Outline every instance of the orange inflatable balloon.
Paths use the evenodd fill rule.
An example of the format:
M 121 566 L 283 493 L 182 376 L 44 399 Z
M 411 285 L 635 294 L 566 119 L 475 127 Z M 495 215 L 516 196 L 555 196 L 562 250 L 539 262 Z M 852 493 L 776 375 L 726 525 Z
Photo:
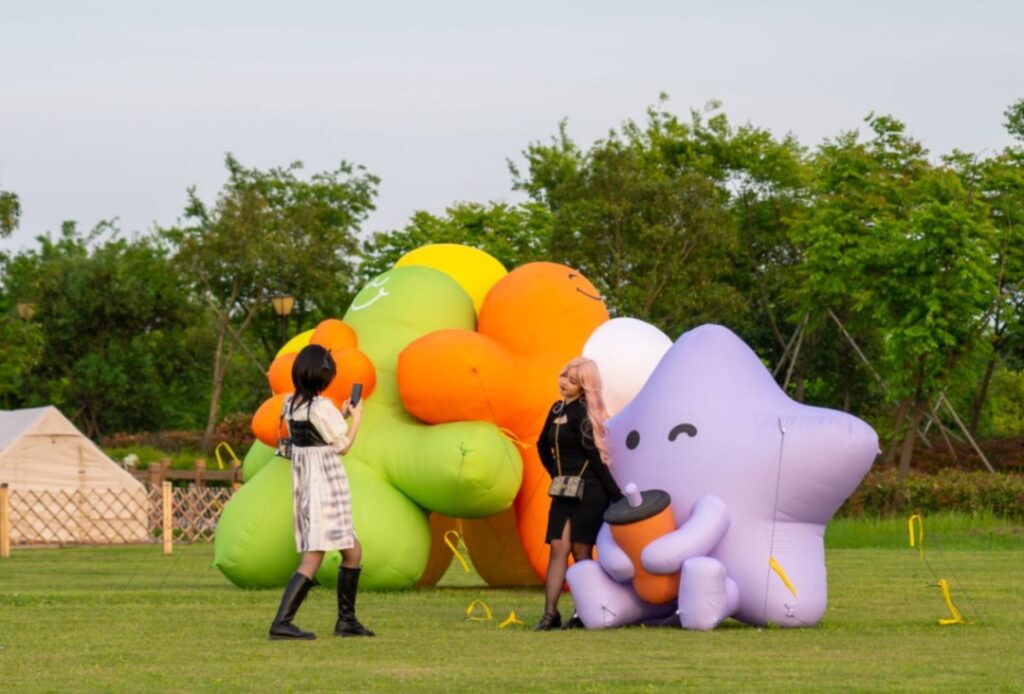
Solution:
M 274 394 L 290 393 L 294 391 L 294 386 L 291 373 L 293 365 L 297 356 L 296 352 L 278 355 L 271 364 L 267 374 L 270 387 Z
M 430 513 L 431 546 L 426 568 L 420 578 L 416 583 L 414 587 L 432 587 L 444 576 L 453 560 L 454 555 L 445 541 L 447 533 L 454 531 L 455 535 L 449 537 L 456 543 L 461 529 L 461 520 L 439 514 Z
M 493 337 L 517 354 L 563 363 L 579 355 L 586 340 L 597 326 L 608 320 L 608 313 L 602 297 L 593 284 L 577 271 L 560 264 L 536 261 L 520 267 L 495 284 L 485 299 L 478 321 L 478 332 Z
M 584 276 L 563 265 L 543 262 L 524 265 L 498 281 L 484 299 L 479 315 L 477 332 L 444 331 L 428 335 L 410 344 L 400 355 L 398 366 L 399 391 L 406 409 L 420 420 L 431 423 L 478 419 L 488 420 L 507 430 L 522 444 L 523 482 L 515 502 L 518 531 L 521 542 L 518 555 L 507 563 L 528 561 L 540 577 L 546 572 L 548 549 L 544 539 L 550 502 L 546 492 L 549 478 L 536 453 L 535 445 L 550 405 L 559 398 L 557 376 L 568 361 L 580 355 L 587 339 L 599 325 L 608 320 L 608 312 L 598 292 Z M 507 524 L 476 524 L 466 541 L 475 563 L 488 545 L 511 546 L 500 533 L 508 532 Z
M 507 401 L 516 397 L 518 389 L 514 372 L 519 366 L 517 358 L 500 343 L 487 336 L 467 331 L 443 330 L 422 337 L 400 353 L 398 362 L 399 388 L 405 408 L 422 421 L 431 424 L 480 420 L 496 422 L 505 420 L 495 408 L 502 410 Z
M 262 443 L 275 448 L 281 435 L 286 435 L 286 428 L 281 420 L 281 414 L 287 393 L 280 393 L 267 400 L 259 407 L 252 420 L 252 432 Z
M 462 534 L 474 567 L 480 576 L 492 587 L 519 587 L 543 585 L 521 547 L 518 534 L 515 508 L 510 508 L 505 511 L 486 518 L 462 520 Z
M 358 341 L 355 331 L 346 323 L 337 319 L 327 319 L 318 324 L 310 339 L 310 344 L 316 344 L 328 348 L 335 357 L 342 350 L 358 347 Z
M 372 394 L 376 385 L 376 371 L 371 361 L 363 352 L 356 348 L 347 348 L 336 351 L 331 350 L 336 366 L 336 377 L 322 394 L 329 398 L 341 409 L 343 403 L 350 397 L 353 383 L 361 383 L 363 387 L 362 398 L 367 400 Z

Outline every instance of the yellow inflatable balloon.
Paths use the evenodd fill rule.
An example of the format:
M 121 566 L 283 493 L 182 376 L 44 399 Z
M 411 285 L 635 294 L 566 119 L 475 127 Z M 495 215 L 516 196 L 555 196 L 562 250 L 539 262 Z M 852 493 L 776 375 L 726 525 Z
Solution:
M 299 334 L 290 339 L 278 352 L 275 356 L 280 356 L 283 354 L 296 353 L 309 344 L 315 328 Z
M 440 271 L 455 280 L 471 298 L 475 309 L 478 314 L 484 299 L 488 292 L 507 272 L 503 265 L 492 256 L 481 250 L 458 244 L 430 244 L 411 251 L 400 258 L 394 267 L 413 266 L 424 266 Z

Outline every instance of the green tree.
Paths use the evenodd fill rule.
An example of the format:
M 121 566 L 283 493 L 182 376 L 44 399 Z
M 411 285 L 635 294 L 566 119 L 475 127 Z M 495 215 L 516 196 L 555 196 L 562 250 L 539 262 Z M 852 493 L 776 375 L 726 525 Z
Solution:
M 403 229 L 375 234 L 363 244 L 363 258 L 358 275 L 358 285 L 391 268 L 405 253 L 427 244 L 446 243 L 461 244 L 480 249 L 494 257 L 509 270 L 529 262 L 546 259 L 550 241 L 552 218 L 547 206 L 532 202 L 516 205 L 493 202 L 486 204 L 466 202 L 450 206 L 442 217 L 418 210 Z
M 1024 435 L 1024 371 L 1015 371 L 999 365 L 992 376 L 990 386 L 990 396 L 986 402 L 986 412 L 990 420 L 989 427 L 992 432 L 998 435 Z
M 65 223 L 59 237 L 39 236 L 39 247 L 16 254 L 4 267 L 4 292 L 12 299 L 32 299 L 36 314 L 15 333 L 31 369 L 27 383 L 14 376 L 5 382 L 4 398 L 8 406 L 56 405 L 67 411 L 91 437 L 107 432 L 165 427 L 189 419 L 180 412 L 190 406 L 188 391 L 198 385 L 194 363 L 209 343 L 193 323 L 196 311 L 165 247 L 153 238 L 124 239 L 112 222 L 104 222 L 87 234 L 80 233 L 72 222 Z M 176 388 L 185 394 L 181 401 L 172 396 Z
M 999 361 L 1017 362 L 1016 368 L 1021 368 L 1024 355 L 1024 98 L 1006 110 L 1006 129 L 1017 140 L 1017 144 L 1008 147 L 995 157 L 979 162 L 973 157 L 957 156 L 952 159 L 966 185 L 987 204 L 993 229 L 993 243 L 990 251 L 994 266 L 996 297 L 988 312 L 990 351 L 981 379 L 971 405 L 970 430 L 976 432 L 994 372 Z
M 810 169 L 805 148 L 790 134 L 779 139 L 766 129 L 750 124 L 734 126 L 714 101 L 701 110 L 691 110 L 686 120 L 663 109 L 650 109 L 644 135 L 665 165 L 678 176 L 695 171 L 714 181 L 718 194 L 730 212 L 737 238 L 723 282 L 746 300 L 742 310 L 723 315 L 762 355 L 777 363 L 799 322 L 792 296 L 795 276 L 793 269 L 800 261 L 799 251 L 791 237 L 792 230 L 806 212 L 810 199 Z M 795 397 L 802 398 L 804 369 L 810 360 L 805 357 L 797 362 Z M 634 140 L 639 135 L 636 124 L 629 124 Z M 813 351 L 805 347 L 804 356 Z
M 970 194 L 955 169 L 930 164 L 923 146 L 906 135 L 903 123 L 886 116 L 870 117 L 873 139 L 861 143 L 856 133 L 847 133 L 821 147 L 818 154 L 815 208 L 798 234 L 803 250 L 802 274 L 804 311 L 820 324 L 830 309 L 840 316 L 848 329 L 870 352 L 895 410 L 893 455 L 898 449 L 901 473 L 908 472 L 920 422 L 936 396 L 942 392 L 951 373 L 974 348 L 984 330 L 983 317 L 994 296 L 989 253 L 992 232 L 984 204 Z
M 762 355 L 778 360 L 795 328 L 792 268 L 799 263 L 799 253 L 791 238 L 791 229 L 808 208 L 810 175 L 805 150 L 793 136 L 777 138 L 768 130 L 749 124 L 734 127 L 715 101 L 683 118 L 669 111 L 665 94 L 641 124 L 630 120 L 585 152 L 568 136 L 564 121 L 549 145 L 534 144 L 525 151 L 525 172 L 511 164 L 517 187 L 552 208 L 557 218 L 553 249 L 566 253 L 570 262 L 597 264 L 608 272 L 597 280 L 607 287 L 614 309 L 654 320 L 671 332 L 705 321 L 726 322 L 743 335 Z M 627 248 L 629 254 L 593 251 L 590 258 L 576 244 Z M 613 294 L 627 294 L 623 307 Z M 598 242 L 582 242 L 584 232 Z
M 226 373 L 240 349 L 259 372 L 264 372 L 274 350 L 265 350 L 261 360 L 246 341 L 248 331 L 259 315 L 267 312 L 272 294 L 287 293 L 295 297 L 298 322 L 311 313 L 342 307 L 353 278 L 353 259 L 358 251 L 356 231 L 372 209 L 379 178 L 343 161 L 335 170 L 313 174 L 307 181 L 300 178 L 301 162 L 265 171 L 244 167 L 229 154 L 226 158 L 228 179 L 213 205 L 208 207 L 190 188 L 185 213 L 186 225 L 164 230 L 164 236 L 176 246 L 175 260 L 205 303 L 215 326 L 216 342 L 213 352 L 212 386 L 203 443 L 207 450 L 217 421 Z
M 4 348 L 3 358 L 0 362 L 0 401 L 7 402 L 26 386 L 28 374 L 41 357 L 42 337 L 38 326 L 15 315 L 15 307 L 18 301 L 27 297 L 11 296 L 6 281 L 0 281 L 0 344 Z M 20 219 L 20 201 L 14 193 L 0 190 L 0 238 L 7 238 L 18 228 Z M 0 277 L 5 277 L 8 258 L 6 253 L 0 251 Z
M 698 170 L 679 170 L 669 164 L 651 136 L 656 127 L 653 114 L 646 130 L 628 121 L 620 133 L 614 131 L 584 152 L 569 138 L 564 121 L 551 144 L 532 143 L 524 152 L 526 171 L 511 166 L 516 188 L 527 192 L 534 201 L 548 205 L 554 214 L 551 247 L 553 258 L 579 269 L 600 289 L 614 314 L 634 316 L 657 324 L 670 332 L 742 311 L 743 300 L 722 278 L 730 270 L 730 255 L 736 244 L 735 230 L 723 197 L 710 176 Z
M 0 238 L 5 238 L 11 235 L 19 226 L 21 210 L 19 198 L 16 194 L 6 191 L 0 190 Z
M 0 402 L 4 403 L 6 408 L 15 407 L 17 403 L 24 401 L 30 372 L 40 361 L 43 351 L 43 338 L 41 330 L 36 323 L 16 317 L 11 302 L 5 300 L 0 303 L 0 342 L 3 346 L 3 358 L 0 362 Z

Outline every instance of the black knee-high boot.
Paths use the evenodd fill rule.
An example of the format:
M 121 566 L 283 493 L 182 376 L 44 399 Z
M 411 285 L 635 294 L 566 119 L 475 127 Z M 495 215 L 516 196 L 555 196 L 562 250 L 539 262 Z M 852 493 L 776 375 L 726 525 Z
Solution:
M 269 635 L 271 639 L 292 639 L 311 640 L 316 638 L 315 633 L 304 631 L 291 623 L 313 584 L 312 580 L 297 572 L 292 577 L 285 590 L 276 616 L 270 628 Z
M 355 613 L 355 602 L 361 568 L 349 568 L 342 566 L 339 571 L 337 590 L 338 612 L 338 618 L 334 632 L 334 636 L 375 636 L 374 632 L 363 626 L 357 619 Z

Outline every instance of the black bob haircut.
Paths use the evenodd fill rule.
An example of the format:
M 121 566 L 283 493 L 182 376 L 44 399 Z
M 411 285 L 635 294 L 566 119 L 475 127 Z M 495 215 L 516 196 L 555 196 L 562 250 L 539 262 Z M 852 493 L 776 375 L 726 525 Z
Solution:
M 292 378 L 295 389 L 295 394 L 291 402 L 290 410 L 293 411 L 297 403 L 311 404 L 314 398 L 327 388 L 334 379 L 336 374 L 336 364 L 329 350 L 319 345 L 312 344 L 305 347 L 298 353 L 292 368 Z

